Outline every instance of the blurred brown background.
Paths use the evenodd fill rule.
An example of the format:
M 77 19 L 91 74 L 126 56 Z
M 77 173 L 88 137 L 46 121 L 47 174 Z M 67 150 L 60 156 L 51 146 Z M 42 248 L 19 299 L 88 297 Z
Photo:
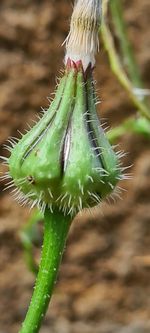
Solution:
M 122 194 L 123 200 L 118 200 L 115 205 L 105 205 L 101 208 L 95 209 L 93 215 L 84 215 L 76 220 L 72 228 L 65 253 L 55 293 L 40 333 L 150 333 L 150 205 L 150 164 L 149 141 L 141 136 L 128 134 L 121 139 L 120 147 L 129 152 L 124 161 L 125 165 L 132 164 L 133 179 L 121 185 L 128 191 Z M 69 18 L 72 10 L 71 1 L 33 0 L 0 0 L 0 144 L 4 143 L 8 136 L 18 136 L 17 129 L 22 130 L 26 127 L 26 123 L 40 111 L 41 106 L 48 107 L 47 97 L 53 92 L 55 85 L 55 76 L 60 76 L 59 72 L 64 54 L 64 49 L 60 47 L 66 36 L 69 26 Z M 1 182 L 0 214 L 0 333 L 13 333 L 17 332 L 25 315 L 34 283 L 34 276 L 28 271 L 23 258 L 22 248 L 19 236 L 19 230 L 30 214 L 27 208 L 22 208 L 14 202 L 8 193 L 1 191 L 5 185 Z M 135 111 L 127 96 L 110 71 L 107 56 L 101 45 L 101 51 L 97 58 L 97 66 L 95 72 L 99 95 L 103 103 L 99 106 L 101 117 L 108 119 L 109 125 L 114 126 Z M 150 60 L 149 56 L 150 38 L 149 26 L 150 8 L 149 0 L 123 0 L 126 19 L 130 36 L 146 87 L 150 84 Z M 2 147 L 1 154 L 5 154 Z

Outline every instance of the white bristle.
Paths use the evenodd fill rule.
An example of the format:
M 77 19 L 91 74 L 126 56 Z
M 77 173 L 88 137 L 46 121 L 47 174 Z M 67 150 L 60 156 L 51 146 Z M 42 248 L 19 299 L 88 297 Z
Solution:
M 75 62 L 81 60 L 85 71 L 87 67 L 91 63 L 93 67 L 95 64 L 95 55 L 99 48 L 99 40 L 98 33 L 100 24 L 101 16 L 101 0 L 76 0 L 75 3 L 73 12 L 70 25 L 70 31 L 66 40 L 66 55 L 65 59 L 66 63 L 69 58 Z

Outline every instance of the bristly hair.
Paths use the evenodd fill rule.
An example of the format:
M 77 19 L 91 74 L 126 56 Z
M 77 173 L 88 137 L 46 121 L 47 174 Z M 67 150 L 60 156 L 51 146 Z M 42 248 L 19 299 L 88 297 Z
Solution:
M 99 48 L 99 42 L 98 33 L 100 25 L 101 17 L 101 0 L 76 0 L 75 3 L 73 12 L 70 25 L 70 31 L 66 40 L 66 53 L 65 62 L 69 58 L 75 62 L 81 60 L 83 65 L 84 70 L 86 70 L 90 62 L 92 64 L 92 68 L 95 64 L 95 55 Z

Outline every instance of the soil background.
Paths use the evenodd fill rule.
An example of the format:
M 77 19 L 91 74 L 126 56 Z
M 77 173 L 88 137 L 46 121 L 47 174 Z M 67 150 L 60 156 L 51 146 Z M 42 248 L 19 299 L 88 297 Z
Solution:
M 119 200 L 114 204 L 106 204 L 94 210 L 92 214 L 87 213 L 77 217 L 72 227 L 68 241 L 54 295 L 40 333 L 150 333 L 150 200 L 150 160 L 149 141 L 144 137 L 127 133 L 120 141 L 120 147 L 129 153 L 124 160 L 124 165 L 134 164 L 132 168 L 133 179 L 120 185 L 127 189 L 121 195 L 123 200 Z M 69 18 L 72 10 L 71 1 L 33 0 L 0 0 L 0 142 L 2 146 L 9 136 L 19 136 L 17 129 L 23 131 L 26 126 L 43 107 L 48 107 L 46 96 L 50 96 L 55 86 L 55 78 L 60 76 L 59 70 L 63 65 L 64 49 L 61 45 L 65 38 L 69 27 Z M 0 333 L 14 333 L 18 331 L 27 309 L 34 283 L 34 276 L 28 271 L 23 256 L 23 250 L 19 235 L 20 230 L 29 217 L 29 208 L 21 208 L 11 197 L 8 192 L 3 192 L 4 182 L 0 186 L 1 190 L 0 205 Z M 109 125 L 114 126 L 135 111 L 126 94 L 111 72 L 106 54 L 101 44 L 100 53 L 97 58 L 97 66 L 95 72 L 95 77 L 97 81 L 98 94 L 102 102 L 99 106 L 100 116 L 107 119 Z M 131 40 L 133 44 L 145 86 L 149 88 L 150 80 L 150 60 L 149 56 L 150 40 L 149 24 L 150 10 L 149 0 L 124 0 L 125 15 Z M 1 154 L 6 154 L 2 147 Z M 0 171 L 5 171 L 2 165 Z

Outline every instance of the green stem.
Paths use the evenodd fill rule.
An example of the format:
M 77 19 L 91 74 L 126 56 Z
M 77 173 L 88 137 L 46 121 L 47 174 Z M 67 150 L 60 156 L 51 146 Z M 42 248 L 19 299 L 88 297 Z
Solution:
M 148 107 L 141 101 L 140 101 L 134 93 L 134 87 L 124 71 L 121 64 L 115 48 L 113 39 L 110 31 L 106 23 L 106 19 L 105 18 L 107 13 L 107 9 L 108 1 L 106 0 L 103 4 L 103 14 L 104 12 L 103 22 L 101 28 L 101 33 L 103 41 L 106 51 L 107 51 L 111 67 L 111 69 L 127 92 L 134 105 L 137 107 L 141 115 L 146 117 L 146 118 L 150 120 L 150 111 Z
M 109 2 L 112 15 L 113 21 L 114 24 L 116 29 L 115 30 L 119 38 L 122 51 L 122 55 L 124 58 L 125 65 L 127 66 L 128 73 L 135 87 L 142 88 L 143 86 L 138 67 L 136 61 L 131 44 L 128 38 L 127 28 L 126 25 L 123 14 L 122 2 L 119 0 L 112 0 Z
M 24 252 L 24 255 L 25 261 L 29 270 L 36 275 L 37 275 L 38 271 L 38 266 L 35 261 L 34 258 L 33 251 L 34 247 L 33 244 L 39 244 L 40 242 L 40 233 L 38 229 L 38 222 L 41 221 L 43 222 L 43 217 L 42 213 L 37 210 L 35 210 L 32 214 L 27 222 L 23 227 L 20 233 L 20 237 L 22 244 Z
M 20 331 L 20 333 L 35 333 L 39 332 L 40 327 L 48 306 L 53 290 L 56 280 L 58 271 L 64 248 L 69 229 L 71 222 L 70 216 L 64 216 L 63 213 L 56 211 L 52 213 L 46 208 L 44 219 L 44 239 L 42 252 L 40 265 L 35 287 L 29 308 L 24 322 Z
M 114 143 L 123 135 L 130 132 L 130 133 L 134 133 L 143 135 L 144 136 L 148 139 L 150 139 L 150 122 L 144 117 L 131 117 L 126 120 L 120 125 L 111 129 L 111 130 L 107 132 L 107 136 L 110 143 Z
M 109 131 L 107 133 L 107 137 L 110 143 L 113 144 L 118 140 L 118 138 L 122 137 L 125 133 L 126 135 L 127 130 L 125 125 L 124 127 L 124 123 L 122 124 L 117 126 L 113 128 Z

